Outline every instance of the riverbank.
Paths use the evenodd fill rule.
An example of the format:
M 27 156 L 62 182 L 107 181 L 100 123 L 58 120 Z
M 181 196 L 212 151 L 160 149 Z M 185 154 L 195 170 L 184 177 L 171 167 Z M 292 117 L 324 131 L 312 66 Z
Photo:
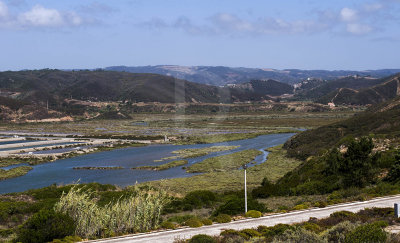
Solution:
M 145 182 L 171 178 L 197 176 L 182 169 L 183 166 L 187 167 L 212 157 L 225 155 L 247 150 L 255 150 L 259 151 L 266 148 L 282 144 L 294 134 L 280 134 L 264 135 L 250 139 L 233 141 L 224 143 L 208 144 L 182 145 L 164 144 L 152 145 L 141 147 L 125 148 L 102 152 L 91 153 L 80 156 L 55 161 L 38 165 L 33 171 L 24 176 L 0 182 L 0 193 L 16 192 L 34 188 L 44 187 L 55 183 L 60 184 L 66 184 L 80 180 L 82 183 L 97 182 L 105 184 L 114 184 L 123 187 Z M 235 149 L 211 153 L 200 157 L 188 158 L 188 166 L 184 165 L 158 171 L 150 170 L 133 170 L 129 168 L 144 166 L 155 166 L 155 161 L 175 154 L 172 152 L 184 149 L 190 149 L 190 151 L 210 150 L 214 146 L 224 146 Z M 123 167 L 123 169 L 115 170 L 74 170 L 73 167 L 111 167 L 109 166 Z M 256 157 L 256 163 L 262 163 L 265 159 L 265 153 Z M 173 161 L 165 161 L 166 164 Z
M 211 172 L 184 178 L 178 178 L 161 180 L 142 183 L 144 185 L 152 186 L 156 188 L 164 189 L 176 195 L 184 195 L 188 192 L 196 190 L 202 190 L 206 188 L 211 191 L 221 192 L 228 191 L 241 190 L 244 186 L 244 175 L 243 170 L 232 169 L 228 171 L 218 172 Z M 262 180 L 266 177 L 269 181 L 274 182 L 288 172 L 299 166 L 302 161 L 286 157 L 286 151 L 280 145 L 269 149 L 268 148 L 269 153 L 266 162 L 254 166 L 247 169 L 247 185 L 249 190 L 261 185 Z

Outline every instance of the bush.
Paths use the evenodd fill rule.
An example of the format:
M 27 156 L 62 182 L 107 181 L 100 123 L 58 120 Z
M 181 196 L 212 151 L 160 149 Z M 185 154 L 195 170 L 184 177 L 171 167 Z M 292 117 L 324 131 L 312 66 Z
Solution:
M 223 236 L 223 242 L 244 242 L 244 240 L 249 240 L 250 238 L 249 236 L 242 232 L 231 229 L 228 229 L 221 232 L 220 235 Z
M 26 221 L 21 228 L 17 231 L 17 242 L 48 242 L 57 239 L 62 238 L 66 236 L 73 235 L 75 230 L 75 224 L 72 218 L 66 215 L 61 213 L 57 213 L 53 210 L 41 210 Z
M 317 201 L 319 202 L 315 202 L 314 205 L 316 207 L 323 208 L 327 206 L 328 204 L 324 201 Z
M 314 223 L 310 222 L 307 222 L 303 224 L 302 227 L 307 230 L 310 231 L 315 232 L 313 233 L 318 233 L 322 231 L 320 226 Z
M 276 186 L 270 182 L 267 178 L 264 178 L 260 187 L 255 188 L 252 192 L 252 196 L 258 198 L 267 198 L 275 194 L 276 194 Z
M 246 217 L 257 218 L 261 217 L 262 215 L 263 214 L 259 211 L 253 210 L 248 211 L 245 215 Z
M 175 229 L 176 227 L 177 226 L 173 223 L 168 221 L 163 221 L 165 222 L 162 222 L 160 226 L 165 229 Z
M 308 208 L 308 206 L 304 204 L 299 204 L 295 206 L 294 205 L 293 210 L 303 210 Z
M 283 234 L 286 231 L 290 229 L 294 229 L 294 227 L 290 225 L 284 224 L 278 224 L 276 225 L 271 227 L 259 226 L 258 229 L 262 235 L 268 238 L 269 237 L 273 237 L 277 235 Z
M 372 225 L 377 226 L 381 228 L 384 228 L 388 226 L 389 225 L 388 222 L 380 220 L 381 221 L 376 221 L 372 223 Z
M 351 221 L 344 221 L 323 232 L 322 237 L 328 242 L 342 243 L 346 241 L 345 240 L 346 234 L 354 230 L 360 224 L 354 223 L 349 222 Z
M 238 197 L 239 196 L 234 196 L 229 200 L 225 203 L 219 206 L 213 213 L 214 215 L 223 214 L 233 215 L 242 214 L 245 210 L 245 203 L 244 198 Z M 248 209 L 251 210 L 257 210 L 262 212 L 266 211 L 266 209 L 264 205 L 260 203 L 257 200 L 250 198 L 248 200 Z
M 7 237 L 13 233 L 13 230 L 11 229 L 0 229 L 0 236 L 3 237 Z
M 248 240 L 251 238 L 255 237 L 259 237 L 262 235 L 259 232 L 253 229 L 244 229 L 240 231 L 240 235 L 245 236 L 245 239 Z
M 352 231 L 347 234 L 346 233 L 345 242 L 348 243 L 353 243 L 372 242 L 377 243 L 381 242 L 385 242 L 387 238 L 387 234 L 379 225 L 373 224 L 365 224 L 367 225 L 363 225 L 359 226 Z
M 220 214 L 215 217 L 215 221 L 218 223 L 227 223 L 232 221 L 230 220 L 232 220 L 230 216 L 226 214 Z
M 355 213 L 347 211 L 337 211 L 339 212 L 335 212 L 330 215 L 331 218 L 336 218 L 342 220 L 340 221 L 348 220 L 354 222 L 358 220 L 358 216 Z
M 202 219 L 201 222 L 205 225 L 212 225 L 212 220 L 208 219 Z
M 192 227 L 194 228 L 203 226 L 203 223 L 199 220 L 195 218 L 194 218 L 187 220 L 185 223 L 186 226 Z
M 208 206 L 213 205 L 211 204 L 217 200 L 215 193 L 212 192 L 207 190 L 196 190 L 198 191 L 194 191 L 190 192 L 184 197 L 183 202 L 185 204 L 193 205 L 194 207 L 199 208 L 203 206 Z
M 197 235 L 196 235 L 192 237 L 189 241 L 189 243 L 216 243 L 217 241 L 212 237 L 207 235 L 201 234 Z
M 322 238 L 316 234 L 316 233 L 305 230 L 304 228 L 298 227 L 299 228 L 286 230 L 282 235 L 278 235 L 274 238 L 273 242 L 288 242 L 292 243 L 317 242 L 323 242 Z
M 80 242 L 83 240 L 80 237 L 76 236 L 68 236 L 62 239 L 56 239 L 51 242 L 52 243 L 71 243 Z

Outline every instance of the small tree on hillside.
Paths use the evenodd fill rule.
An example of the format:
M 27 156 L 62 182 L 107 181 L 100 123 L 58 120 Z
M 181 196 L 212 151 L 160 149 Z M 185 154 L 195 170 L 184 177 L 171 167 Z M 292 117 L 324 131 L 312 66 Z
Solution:
M 400 180 L 400 150 L 398 150 L 396 155 L 395 156 L 395 161 L 391 168 L 390 169 L 388 175 L 387 174 L 386 180 L 391 182 L 395 182 Z
M 374 181 L 377 170 L 374 165 L 377 163 L 378 155 L 372 155 L 372 150 L 374 146 L 372 139 L 368 137 L 363 137 L 358 140 L 352 139 L 349 144 L 346 152 L 342 154 L 335 148 L 327 155 L 325 159 L 327 166 L 325 170 L 328 175 L 339 175 L 342 179 L 342 187 L 350 187 L 354 186 L 359 187 L 363 187 Z

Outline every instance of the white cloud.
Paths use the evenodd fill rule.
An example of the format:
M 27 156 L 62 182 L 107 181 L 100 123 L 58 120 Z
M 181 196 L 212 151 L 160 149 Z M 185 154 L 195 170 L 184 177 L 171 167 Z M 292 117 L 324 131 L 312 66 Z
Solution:
M 80 26 L 86 22 L 75 12 L 71 12 L 61 11 L 56 9 L 48 8 L 38 5 L 33 6 L 30 10 L 23 12 L 15 14 L 10 14 L 7 5 L 2 1 L 0 1 L 0 20 L 2 20 L 0 23 L 0 28 L 5 28 L 24 29 L 32 27 L 35 28 L 47 28 L 75 26 Z
M 48 9 L 43 7 L 39 5 L 35 5 L 30 11 L 23 13 L 18 16 L 18 20 L 22 25 L 31 26 L 60 26 L 66 24 L 64 23 L 64 19 L 63 17 L 58 10 L 54 9 Z
M 371 26 L 365 24 L 353 23 L 348 23 L 347 26 L 346 30 L 350 33 L 357 35 L 361 35 L 369 33 L 373 30 Z
M 384 1 L 396 1 L 394 0 L 376 0 L 367 4 L 362 4 L 352 7 L 344 7 L 338 10 L 316 10 L 306 18 L 292 20 L 270 16 L 265 16 L 254 19 L 229 13 L 219 13 L 202 20 L 202 24 L 198 23 L 193 19 L 183 16 L 171 22 L 158 18 L 152 20 L 141 24 L 141 26 L 157 29 L 179 29 L 189 34 L 212 35 L 223 35 L 238 36 L 261 35 L 304 34 L 311 34 L 329 32 L 334 34 L 361 35 L 377 33 L 385 30 L 385 25 L 390 22 L 397 21 L 396 18 L 390 18 L 390 13 L 392 12 Z
M 1 1 L 0 2 L 0 19 L 3 19 L 8 17 L 8 8 L 6 4 Z
M 340 11 L 340 16 L 341 20 L 345 21 L 346 22 L 352 22 L 358 19 L 358 16 L 357 11 L 346 7 Z

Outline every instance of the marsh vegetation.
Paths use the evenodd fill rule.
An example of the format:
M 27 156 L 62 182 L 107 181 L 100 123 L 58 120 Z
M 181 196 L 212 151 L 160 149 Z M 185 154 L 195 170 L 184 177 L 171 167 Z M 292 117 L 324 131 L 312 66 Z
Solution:
M 33 169 L 32 167 L 28 166 L 21 166 L 13 168 L 7 170 L 1 169 L 0 170 L 0 181 L 3 180 L 17 177 L 22 176 L 28 173 L 29 171 Z
M 161 165 L 149 166 L 145 166 L 135 167 L 131 169 L 138 170 L 155 170 L 157 171 L 162 170 L 166 170 L 171 168 L 180 166 L 185 165 L 189 162 L 186 160 L 175 160 L 177 161 L 172 161 Z

